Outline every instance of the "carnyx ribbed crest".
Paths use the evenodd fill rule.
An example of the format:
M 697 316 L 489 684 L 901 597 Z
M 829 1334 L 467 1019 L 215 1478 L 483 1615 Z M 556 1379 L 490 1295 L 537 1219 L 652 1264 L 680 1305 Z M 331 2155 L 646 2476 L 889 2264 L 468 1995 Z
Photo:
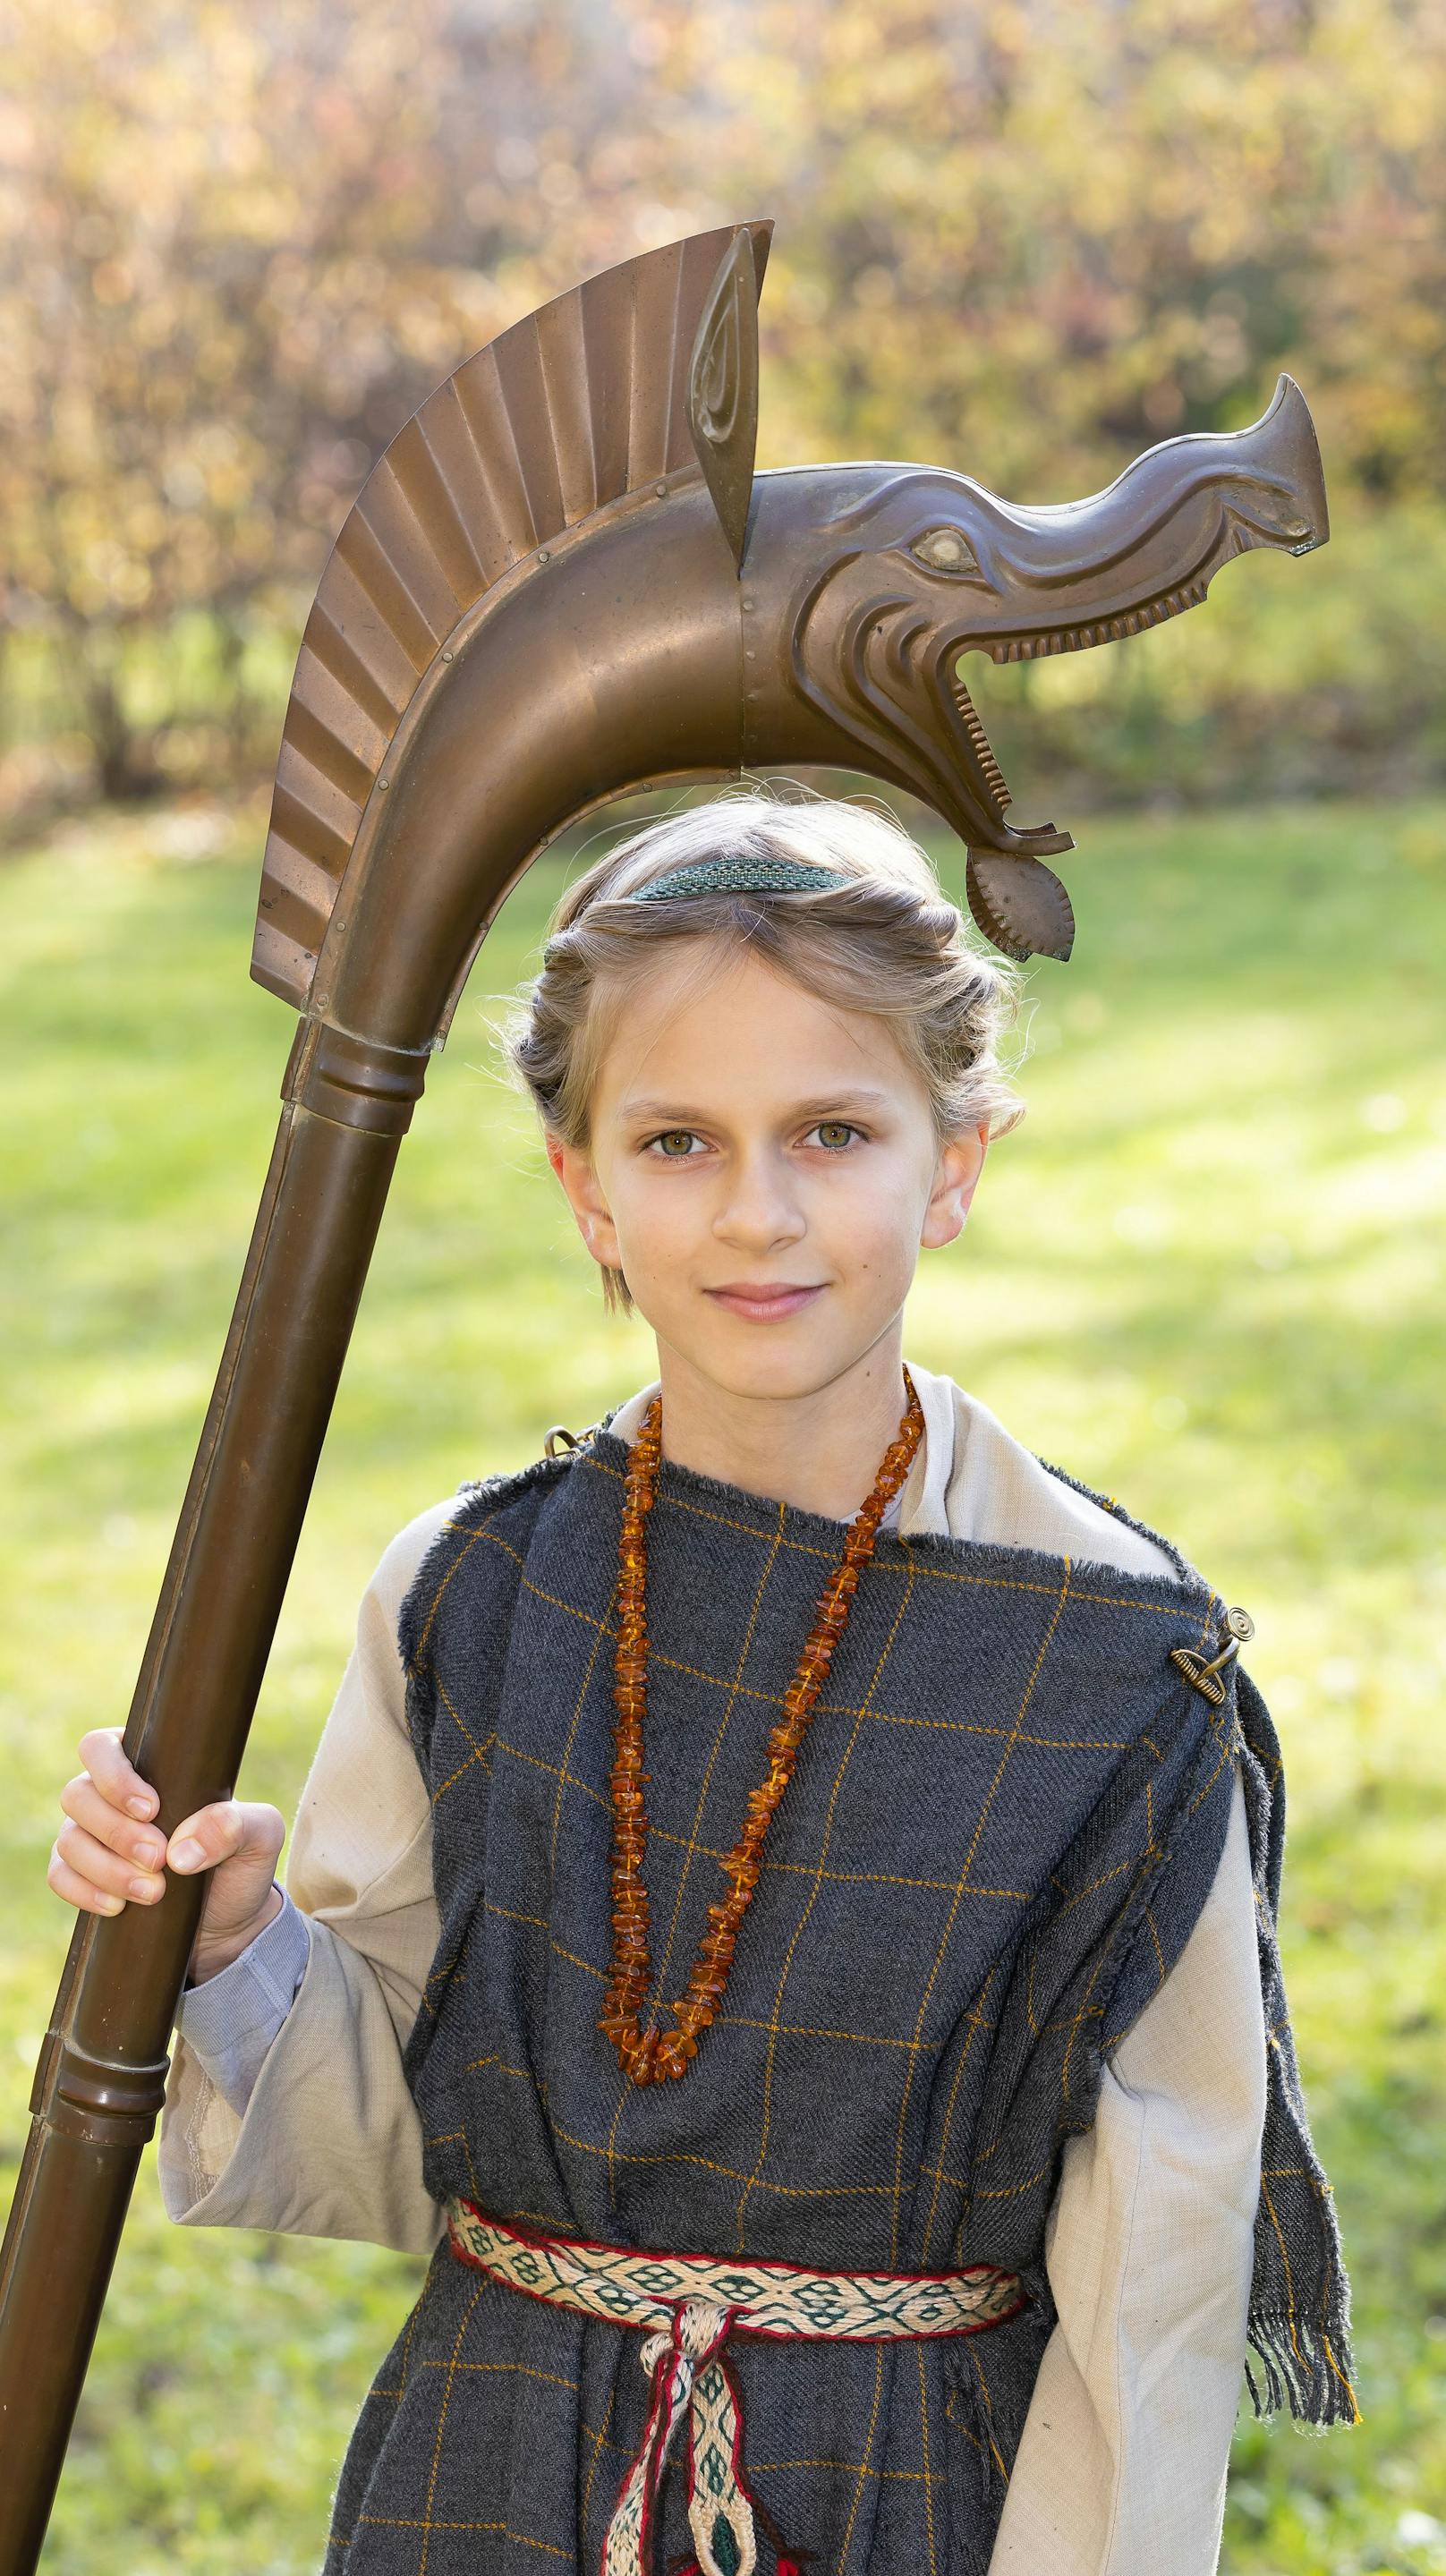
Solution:
M 365 809 L 420 682 L 470 611 L 561 533 L 670 477 L 700 472 L 689 416 L 689 376 L 700 321 L 733 225 L 664 245 L 569 289 L 477 351 L 426 399 L 374 465 L 333 546 L 304 632 L 278 762 L 253 963 L 256 980 L 297 1002 L 313 967 Z M 761 289 L 772 223 L 748 226 L 756 294 Z

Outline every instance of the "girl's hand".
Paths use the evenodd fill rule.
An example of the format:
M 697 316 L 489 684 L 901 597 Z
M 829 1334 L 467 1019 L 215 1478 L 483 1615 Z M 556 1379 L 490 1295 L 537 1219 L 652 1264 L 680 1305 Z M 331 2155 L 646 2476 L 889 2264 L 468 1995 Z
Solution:
M 63 1902 L 112 1916 L 128 1901 L 154 1904 L 166 1893 L 165 1868 L 183 1875 L 207 1869 L 211 1874 L 188 1967 L 189 1978 L 198 1984 L 230 1963 L 282 1908 L 274 1874 L 286 1828 L 281 1812 L 271 1805 L 225 1800 L 193 1812 L 168 1839 L 151 1823 L 159 1804 L 156 1791 L 137 1774 L 121 1747 L 122 1727 L 88 1730 L 77 1747 L 84 1769 L 65 1784 L 59 1799 L 66 1817 L 52 1849 L 46 1881 Z

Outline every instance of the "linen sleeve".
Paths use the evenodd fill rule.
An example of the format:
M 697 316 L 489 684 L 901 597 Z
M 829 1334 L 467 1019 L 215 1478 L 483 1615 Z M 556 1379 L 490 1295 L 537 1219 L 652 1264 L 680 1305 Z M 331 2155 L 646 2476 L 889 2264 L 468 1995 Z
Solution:
M 990 2562 L 990 2576 L 1108 2576 L 1214 2576 L 1220 2551 L 1228 2457 L 1243 2375 L 1265 2101 L 1266 2051 L 1244 1794 L 1237 1762 L 1229 1826 L 1211 1893 L 1175 1966 L 1107 2063 L 1092 2129 L 1067 2141 L 1046 2237 L 1046 2267 L 1058 2315 L 1036 2381 Z
M 234 2109 L 189 2042 L 180 2016 L 158 2139 L 159 2182 L 167 2214 L 179 2224 L 237 2226 L 360 2240 L 424 2256 L 436 2246 L 446 2221 L 423 2184 L 421 2123 L 402 2071 L 402 2051 L 417 2013 L 440 1931 L 432 1878 L 430 1800 L 408 1736 L 396 1614 L 419 1563 L 455 1503 L 451 1496 L 411 1521 L 388 1546 L 361 1600 L 353 1649 L 302 1791 L 287 1854 L 286 1891 L 306 1921 L 308 1948 L 304 1972 L 241 2109 Z

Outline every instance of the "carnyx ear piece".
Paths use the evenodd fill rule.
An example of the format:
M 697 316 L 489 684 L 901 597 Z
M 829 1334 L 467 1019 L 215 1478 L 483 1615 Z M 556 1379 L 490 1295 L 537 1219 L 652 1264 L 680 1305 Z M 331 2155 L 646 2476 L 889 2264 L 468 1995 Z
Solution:
M 698 326 L 689 372 L 688 413 L 691 436 L 736 571 L 741 573 L 754 475 L 758 408 L 758 301 L 762 278 L 748 229 L 739 228 L 722 260 Z

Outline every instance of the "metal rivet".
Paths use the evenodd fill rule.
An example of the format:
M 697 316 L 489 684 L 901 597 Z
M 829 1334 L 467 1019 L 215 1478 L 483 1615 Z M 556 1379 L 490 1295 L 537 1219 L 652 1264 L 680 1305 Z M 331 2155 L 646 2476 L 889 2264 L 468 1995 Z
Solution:
M 389 780 L 385 777 L 380 777 L 377 782 L 379 789 L 386 790 L 389 786 Z
M 323 1009 L 329 1006 L 330 998 L 329 993 L 321 992 L 315 996 L 317 1007 Z
M 449 648 L 444 648 L 442 659 L 450 663 L 455 658 L 453 650 Z
M 668 486 L 666 482 L 658 482 L 655 487 L 656 492 L 659 497 L 665 497 L 668 490 Z
M 751 611 L 754 606 L 753 600 L 748 598 L 744 598 L 741 604 L 744 611 Z
M 746 651 L 745 659 L 752 661 L 756 659 L 756 652 L 751 648 Z
M 550 559 L 550 550 L 546 548 L 539 549 L 537 559 L 539 563 L 547 563 Z

